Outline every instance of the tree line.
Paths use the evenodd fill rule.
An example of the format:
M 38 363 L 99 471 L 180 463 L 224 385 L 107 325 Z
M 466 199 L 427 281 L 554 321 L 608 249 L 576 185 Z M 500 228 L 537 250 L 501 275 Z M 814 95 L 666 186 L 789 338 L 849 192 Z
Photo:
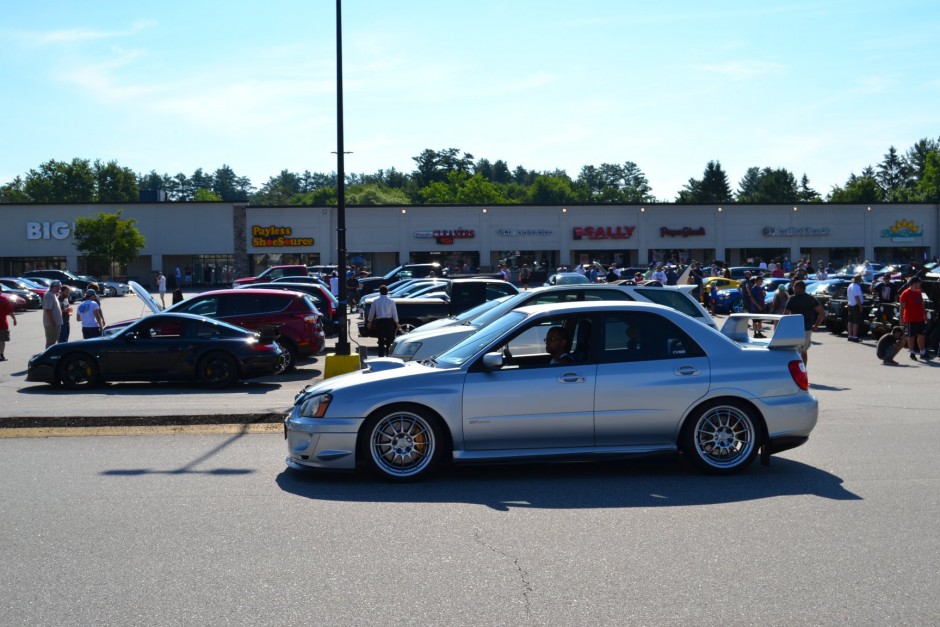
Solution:
M 799 179 L 785 168 L 750 167 L 733 190 L 719 161 L 709 161 L 700 179 L 691 178 L 673 201 L 655 198 L 644 174 L 636 163 L 585 165 L 574 179 L 563 170 L 541 172 L 518 166 L 512 169 L 504 160 L 475 159 L 473 155 L 454 148 L 439 150 L 426 149 L 414 158 L 415 168 L 410 174 L 392 168 L 369 174 L 345 175 L 345 201 L 351 205 L 531 204 L 538 205 L 579 204 L 632 204 L 662 202 L 691 203 L 802 203 L 839 202 L 867 203 L 888 202 L 940 202 L 940 139 L 921 139 L 901 155 L 892 145 L 878 164 L 850 174 L 844 185 L 834 187 L 824 196 L 812 188 L 805 172 Z M 141 190 L 164 191 L 170 201 L 242 201 L 257 205 L 333 206 L 337 204 L 336 173 L 297 173 L 283 170 L 256 189 L 248 178 L 239 176 L 227 164 L 210 173 L 200 168 L 191 175 L 179 174 L 137 173 L 116 163 L 76 158 L 69 162 L 51 160 L 0 187 L 0 203 L 137 202 Z

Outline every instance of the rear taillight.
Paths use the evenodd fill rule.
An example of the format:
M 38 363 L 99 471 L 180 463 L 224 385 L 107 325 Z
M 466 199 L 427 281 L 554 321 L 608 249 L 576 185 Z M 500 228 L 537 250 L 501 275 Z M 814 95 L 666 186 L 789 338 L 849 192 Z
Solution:
M 808 375 L 804 364 L 802 360 L 795 360 L 789 362 L 788 366 L 791 376 L 798 387 L 803 390 L 808 390 L 809 385 L 808 380 Z
M 265 353 L 276 352 L 277 349 L 273 343 L 268 343 L 261 341 L 251 342 L 251 348 L 253 352 Z
M 305 314 L 303 317 L 305 324 L 313 326 L 318 326 L 320 322 L 320 318 L 319 315 L 313 314 Z

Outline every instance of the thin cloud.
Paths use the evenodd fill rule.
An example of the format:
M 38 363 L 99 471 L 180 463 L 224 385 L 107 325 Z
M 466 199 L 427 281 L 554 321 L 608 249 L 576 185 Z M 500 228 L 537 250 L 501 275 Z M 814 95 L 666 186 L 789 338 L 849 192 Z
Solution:
M 80 43 L 129 37 L 155 26 L 156 22 L 149 20 L 135 22 L 127 29 L 115 31 L 98 30 L 83 28 L 75 28 L 59 30 L 32 32 L 21 32 L 9 33 L 12 37 L 34 45 L 54 45 Z
M 756 77 L 782 73 L 786 67 L 782 65 L 774 63 L 755 61 L 732 61 L 719 64 L 709 64 L 693 66 L 693 70 L 703 73 L 717 74 L 733 80 L 748 80 Z

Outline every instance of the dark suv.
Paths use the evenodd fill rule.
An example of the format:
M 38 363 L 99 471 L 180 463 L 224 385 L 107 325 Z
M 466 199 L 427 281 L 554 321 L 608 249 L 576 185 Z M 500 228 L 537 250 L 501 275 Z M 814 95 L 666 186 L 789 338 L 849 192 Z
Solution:
M 424 278 L 430 276 L 432 272 L 436 278 L 442 278 L 444 274 L 439 263 L 435 262 L 431 263 L 409 264 L 400 265 L 383 276 L 370 276 L 359 279 L 359 297 L 364 296 L 378 289 L 381 284 L 388 284 L 402 279 L 419 278 Z
M 221 320 L 254 331 L 260 331 L 262 327 L 277 326 L 277 342 L 285 349 L 288 363 L 285 370 L 295 368 L 299 357 L 316 355 L 324 348 L 325 340 L 320 314 L 310 296 L 299 292 L 253 288 L 216 290 L 200 293 L 169 307 L 165 311 L 194 314 Z M 150 294 L 135 282 L 129 282 L 130 287 L 155 313 L 161 310 Z M 127 321 L 106 328 L 104 333 L 108 334 L 133 322 Z
M 91 282 L 80 278 L 70 272 L 64 270 L 50 269 L 26 271 L 22 276 L 26 278 L 44 278 L 52 280 L 58 280 L 64 285 L 76 288 L 76 290 L 71 290 L 70 299 L 73 302 L 82 298 Z M 99 288 L 98 293 L 103 295 L 103 288 L 100 284 L 96 284 Z

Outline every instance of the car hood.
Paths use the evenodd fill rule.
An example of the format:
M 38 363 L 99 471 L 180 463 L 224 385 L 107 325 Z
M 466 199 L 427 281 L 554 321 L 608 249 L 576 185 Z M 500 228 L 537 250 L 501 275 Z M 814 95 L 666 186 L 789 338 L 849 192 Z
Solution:
M 462 324 L 427 330 L 423 329 L 424 324 L 416 330 L 400 336 L 396 339 L 396 344 L 404 344 L 417 341 L 425 341 L 430 338 L 435 338 L 456 335 L 468 335 L 478 330 L 478 327 Z
M 132 291 L 136 294 L 153 313 L 158 313 L 163 310 L 158 303 L 153 298 L 150 293 L 135 281 L 129 281 L 128 285 Z

